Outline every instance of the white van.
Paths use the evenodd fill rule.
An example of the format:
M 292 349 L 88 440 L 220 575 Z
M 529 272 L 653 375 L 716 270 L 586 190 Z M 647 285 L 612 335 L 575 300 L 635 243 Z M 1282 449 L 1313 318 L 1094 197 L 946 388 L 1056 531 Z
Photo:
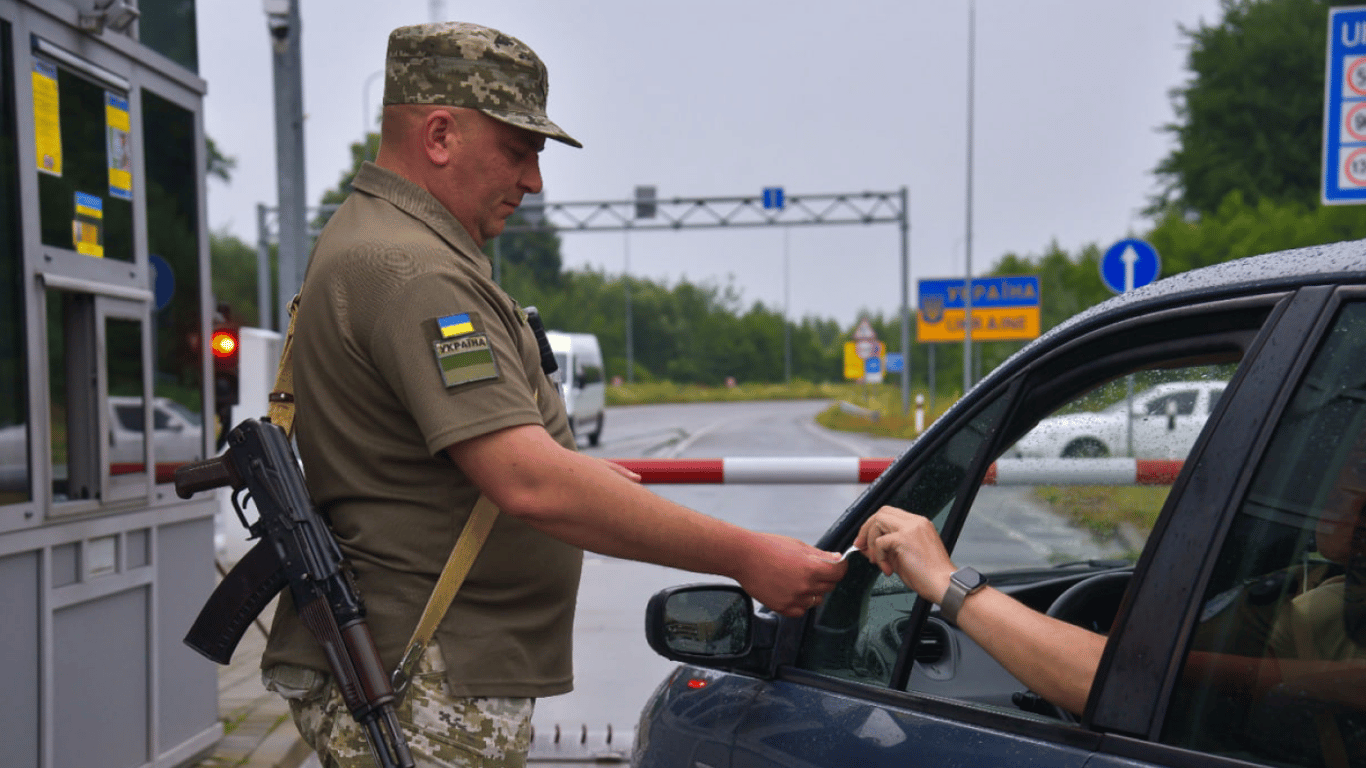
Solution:
M 590 446 L 598 446 L 603 427 L 605 400 L 605 377 L 602 356 L 597 338 L 594 334 L 547 331 L 547 338 L 559 368 L 554 376 L 561 385 L 571 428 L 576 436 L 586 435 Z

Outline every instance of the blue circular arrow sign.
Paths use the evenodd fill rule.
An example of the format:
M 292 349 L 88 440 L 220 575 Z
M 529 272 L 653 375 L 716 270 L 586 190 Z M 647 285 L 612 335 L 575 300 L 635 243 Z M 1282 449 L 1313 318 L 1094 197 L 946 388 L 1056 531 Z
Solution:
M 1119 240 L 1107 250 L 1101 259 L 1099 267 L 1101 279 L 1110 290 L 1117 294 L 1143 286 L 1156 280 L 1160 273 L 1160 258 L 1155 248 L 1145 241 L 1132 238 Z

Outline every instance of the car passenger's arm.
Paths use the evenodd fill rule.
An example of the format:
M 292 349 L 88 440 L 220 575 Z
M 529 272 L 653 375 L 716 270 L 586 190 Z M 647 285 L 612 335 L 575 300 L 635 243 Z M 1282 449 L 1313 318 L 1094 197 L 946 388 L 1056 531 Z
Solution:
M 847 564 L 796 539 L 748 530 L 702 514 L 657 496 L 634 482 L 606 462 L 571 451 L 556 443 L 541 426 L 527 425 L 504 429 L 449 446 L 445 451 L 480 490 L 504 512 L 557 539 L 597 553 L 733 578 L 761 603 L 786 616 L 800 616 L 830 591 L 844 574 Z
M 986 587 L 967 598 L 956 617 L 958 626 L 1022 683 L 1051 703 L 1078 714 L 1084 709 L 1105 643 L 1105 637 L 1040 613 L 999 591 Z M 854 544 L 887 575 L 895 572 L 913 591 L 939 605 L 948 587 L 951 575 L 956 569 L 930 519 L 893 507 L 884 507 L 865 522 Z

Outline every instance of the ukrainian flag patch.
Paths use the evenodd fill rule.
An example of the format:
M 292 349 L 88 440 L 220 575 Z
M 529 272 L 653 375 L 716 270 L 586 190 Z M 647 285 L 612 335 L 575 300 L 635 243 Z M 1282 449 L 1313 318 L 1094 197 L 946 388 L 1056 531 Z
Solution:
M 469 334 L 456 338 L 438 340 L 434 342 L 434 347 L 437 363 L 445 385 L 448 388 L 479 381 L 499 378 L 499 370 L 486 333 Z
M 469 313 L 462 313 L 438 318 L 437 322 L 442 338 L 451 338 L 472 333 L 476 330 L 474 323 Z

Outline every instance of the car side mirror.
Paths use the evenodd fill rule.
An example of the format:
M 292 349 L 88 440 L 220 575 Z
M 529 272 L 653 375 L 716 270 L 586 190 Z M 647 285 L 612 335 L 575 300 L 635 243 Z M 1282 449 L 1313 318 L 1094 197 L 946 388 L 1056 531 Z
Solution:
M 672 660 L 693 663 L 710 663 L 741 660 L 754 648 L 755 630 L 753 601 L 741 588 L 730 585 L 692 585 L 667 589 L 655 594 L 646 606 L 646 637 L 651 648 L 664 657 Z

